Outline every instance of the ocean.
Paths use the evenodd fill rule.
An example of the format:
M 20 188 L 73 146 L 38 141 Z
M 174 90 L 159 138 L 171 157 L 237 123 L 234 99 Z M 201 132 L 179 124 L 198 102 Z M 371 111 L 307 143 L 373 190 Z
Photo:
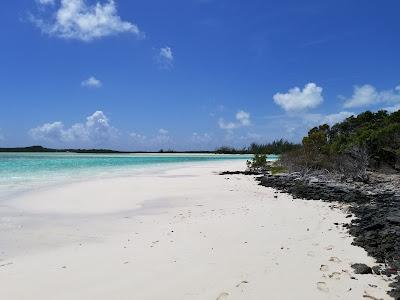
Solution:
M 90 179 L 98 177 L 129 176 L 129 174 L 137 173 L 144 169 L 153 168 L 160 168 L 173 164 L 198 163 L 209 161 L 229 160 L 231 159 L 244 161 L 252 157 L 251 155 L 227 155 L 205 154 L 85 154 L 63 153 L 0 153 L 0 198 L 6 197 L 13 193 L 25 191 L 34 188 L 41 187 L 66 182 L 70 182 Z M 271 155 L 268 159 L 275 160 L 276 156 Z

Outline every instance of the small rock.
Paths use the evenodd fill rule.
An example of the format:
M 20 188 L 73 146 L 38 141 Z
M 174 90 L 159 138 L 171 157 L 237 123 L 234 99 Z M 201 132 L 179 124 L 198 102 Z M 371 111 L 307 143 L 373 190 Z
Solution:
M 357 264 L 352 264 L 351 266 L 354 270 L 356 275 L 357 274 L 372 274 L 372 268 L 368 266 L 365 264 L 359 263 L 355 263 Z
M 378 275 L 381 275 L 381 267 L 379 266 L 374 266 L 372 267 L 373 273 L 374 273 Z

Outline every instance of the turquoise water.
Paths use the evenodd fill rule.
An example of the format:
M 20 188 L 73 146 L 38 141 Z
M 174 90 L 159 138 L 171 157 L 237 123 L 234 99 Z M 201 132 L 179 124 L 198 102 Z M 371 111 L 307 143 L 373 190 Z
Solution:
M 42 185 L 53 184 L 67 180 L 73 180 L 86 179 L 98 176 L 109 176 L 125 174 L 129 174 L 129 172 L 151 167 L 159 167 L 174 163 L 184 163 L 236 159 L 246 160 L 252 156 L 246 155 L 202 155 L 198 154 L 190 155 L 170 155 L 166 154 L 158 155 L 146 155 L 114 154 L 106 155 L 100 154 L 44 153 L 0 153 L 0 196 Z
M 242 155 L 188 154 L 175 154 L 171 155 L 165 154 L 86 154 L 60 153 L 0 153 L 0 197 L 37 187 L 49 185 L 69 181 L 87 180 L 96 177 L 119 176 L 128 175 L 152 167 L 154 168 L 166 166 L 174 163 L 191 163 L 195 162 L 229 160 L 227 159 L 240 160 L 246 160 L 252 157 L 251 155 Z M 276 160 L 278 157 L 270 155 L 268 160 Z

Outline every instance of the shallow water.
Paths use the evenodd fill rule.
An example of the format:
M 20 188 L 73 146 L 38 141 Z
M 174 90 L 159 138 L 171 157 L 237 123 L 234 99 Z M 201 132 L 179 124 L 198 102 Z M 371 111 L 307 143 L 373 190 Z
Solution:
M 15 192 L 27 190 L 35 187 L 82 179 L 89 179 L 95 177 L 108 176 L 127 175 L 131 172 L 137 172 L 142 169 L 152 167 L 160 167 L 175 163 L 188 163 L 208 161 L 215 161 L 233 159 L 245 160 L 250 158 L 250 155 L 226 155 L 204 154 L 85 154 L 63 153 L 0 153 L 0 198 Z M 277 156 L 270 156 L 269 160 L 275 160 Z

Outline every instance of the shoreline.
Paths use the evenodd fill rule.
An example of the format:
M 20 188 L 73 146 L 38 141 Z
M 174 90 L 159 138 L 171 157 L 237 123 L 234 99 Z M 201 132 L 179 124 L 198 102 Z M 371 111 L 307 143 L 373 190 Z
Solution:
M 245 170 L 245 163 L 240 161 L 219 161 L 168 169 L 164 173 L 98 180 L 73 184 L 26 195 L 0 207 L 0 244 L 4 246 L 0 258 L 0 279 L 5 287 L 0 292 L 0 297 L 6 299 L 53 299 L 111 299 L 255 299 L 260 298 L 283 299 L 305 298 L 310 299 L 359 299 L 366 295 L 386 299 L 387 283 L 375 275 L 354 275 L 350 267 L 351 263 L 362 262 L 370 265 L 373 261 L 362 248 L 351 245 L 353 239 L 342 229 L 332 223 L 349 221 L 343 211 L 330 208 L 326 202 L 295 200 L 290 196 L 258 185 L 253 176 L 233 175 L 219 176 L 220 171 Z
M 337 203 L 348 207 L 350 221 L 339 225 L 346 229 L 354 238 L 353 244 L 366 250 L 370 256 L 376 258 L 376 264 L 366 267 L 364 271 L 383 276 L 390 284 L 391 289 L 388 293 L 395 299 L 400 299 L 400 263 L 398 246 L 400 242 L 399 237 L 400 212 L 398 208 L 398 203 L 400 199 L 400 193 L 396 182 L 400 182 L 400 177 L 393 174 L 389 175 L 370 172 L 368 182 L 359 182 L 351 180 L 340 182 L 335 179 L 320 175 L 302 176 L 298 173 L 275 175 L 263 175 L 257 178 L 261 186 L 273 188 L 297 198 L 314 201 L 319 199 L 328 203 Z
M 177 169 L 199 164 L 203 164 L 205 162 L 221 162 L 241 160 L 237 158 L 231 160 L 228 158 L 225 159 L 195 162 L 191 161 L 183 162 L 171 162 L 145 165 L 147 164 L 129 166 L 129 165 L 110 169 L 102 168 L 86 170 L 87 173 L 82 173 L 78 172 L 70 174 L 66 173 L 51 182 L 45 182 L 47 183 L 31 181 L 22 188 L 21 187 L 22 184 L 18 184 L 17 188 L 11 192 L 5 193 L 4 190 L 9 187 L 0 186 L 0 201 L 13 199 L 31 193 L 43 191 L 72 184 L 78 183 L 83 181 L 88 182 L 99 180 L 131 177 L 140 175 L 153 174 L 156 172 L 164 172 L 170 169 Z M 141 154 L 133 156 L 141 156 L 145 157 L 156 156 L 160 156 L 155 154 Z M 205 154 L 200 153 L 198 154 L 187 154 L 187 156 L 208 156 Z M 115 156 L 115 154 L 98 154 L 98 156 Z M 182 155 L 165 154 L 164 156 L 180 156 Z M 221 155 L 215 154 L 221 157 L 226 156 L 223 154 Z M 245 162 L 247 158 L 243 158 L 243 162 Z M 48 179 L 44 177 L 42 181 Z M 76 154 L 79 155 L 87 155 L 85 154 Z M 26 153 L 30 155 L 32 153 Z M 86 154 L 90 156 L 91 154 Z

